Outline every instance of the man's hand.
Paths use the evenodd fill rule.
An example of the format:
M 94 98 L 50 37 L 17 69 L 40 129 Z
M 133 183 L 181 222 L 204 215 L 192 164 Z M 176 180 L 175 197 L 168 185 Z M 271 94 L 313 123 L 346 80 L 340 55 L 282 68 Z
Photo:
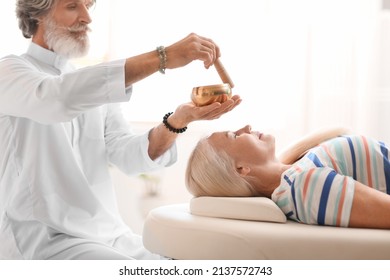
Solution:
M 205 68 L 208 69 L 220 56 L 220 51 L 218 46 L 210 39 L 198 35 L 193 32 L 181 40 L 165 48 L 166 60 L 166 69 L 172 69 L 182 67 L 196 60 L 203 61 Z M 125 64 L 125 85 L 129 86 L 149 76 L 159 70 L 160 64 L 160 57 L 157 52 L 154 50 L 149 52 L 135 56 L 127 58 Z
M 183 104 L 177 107 L 176 111 L 168 119 L 168 121 L 171 126 L 177 128 L 181 128 L 186 126 L 190 123 L 194 121 L 201 120 L 210 120 L 217 119 L 226 113 L 232 110 L 242 102 L 241 97 L 235 94 L 232 98 L 222 103 L 216 102 L 206 106 L 201 107 L 197 107 L 194 103 L 191 102 Z
M 186 65 L 195 60 L 199 60 L 203 61 L 206 69 L 208 69 L 216 60 L 220 56 L 220 52 L 219 48 L 212 40 L 198 35 L 193 32 L 183 39 L 165 48 L 167 57 L 167 68 L 171 69 L 181 67 Z
M 198 107 L 193 103 L 191 102 L 180 105 L 173 114 L 169 116 L 167 120 L 170 126 L 177 129 L 183 128 L 193 121 L 202 120 L 211 120 L 216 119 L 235 108 L 235 107 L 241 103 L 241 99 L 237 94 L 230 99 L 222 103 L 217 102 L 209 105 L 208 106 Z M 161 123 L 149 132 L 149 142 L 148 153 L 151 159 L 154 160 L 159 157 L 171 147 L 178 135 L 177 133 L 174 133 L 167 129 L 163 123 Z

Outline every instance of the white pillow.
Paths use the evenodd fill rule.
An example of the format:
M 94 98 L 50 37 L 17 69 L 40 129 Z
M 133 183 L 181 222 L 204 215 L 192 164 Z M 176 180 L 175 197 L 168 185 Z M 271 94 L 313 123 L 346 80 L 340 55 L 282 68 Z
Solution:
M 271 199 L 263 197 L 197 197 L 190 200 L 190 212 L 195 215 L 211 217 L 236 219 L 256 221 L 262 221 L 282 223 L 286 223 L 286 216 L 281 210 Z

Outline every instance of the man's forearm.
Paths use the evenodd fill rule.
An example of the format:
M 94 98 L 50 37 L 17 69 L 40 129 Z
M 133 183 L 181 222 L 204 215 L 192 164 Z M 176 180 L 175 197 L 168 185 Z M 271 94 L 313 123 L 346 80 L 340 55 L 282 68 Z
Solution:
M 160 64 L 160 60 L 157 51 L 152 51 L 147 53 L 139 55 L 126 59 L 125 68 L 125 81 L 126 87 L 131 85 L 153 74 L 159 70 Z
M 150 131 L 149 138 L 149 144 L 148 153 L 151 159 L 154 160 L 159 157 L 163 154 L 172 146 L 174 142 L 177 138 L 179 134 L 175 132 L 171 131 L 166 127 L 164 123 L 160 123 L 159 125 L 155 127 Z M 190 121 L 183 120 L 185 119 L 178 117 L 175 113 L 167 118 L 167 124 L 172 128 L 178 129 L 186 127 Z
M 165 153 L 173 144 L 177 138 L 177 134 L 169 131 L 162 123 L 150 130 L 149 139 L 149 144 L 148 153 L 151 159 L 154 160 L 156 159 Z

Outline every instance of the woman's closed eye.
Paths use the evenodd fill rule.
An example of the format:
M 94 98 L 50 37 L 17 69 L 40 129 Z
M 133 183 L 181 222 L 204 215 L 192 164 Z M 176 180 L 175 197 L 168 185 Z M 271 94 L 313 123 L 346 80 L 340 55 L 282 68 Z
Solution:
M 231 131 L 227 132 L 227 137 L 230 139 L 236 139 L 237 138 L 237 134 L 234 132 Z

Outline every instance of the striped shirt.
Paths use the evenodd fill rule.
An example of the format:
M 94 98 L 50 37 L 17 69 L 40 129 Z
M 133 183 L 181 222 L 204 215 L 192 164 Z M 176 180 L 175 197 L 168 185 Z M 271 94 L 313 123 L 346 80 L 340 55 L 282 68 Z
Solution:
M 354 193 L 355 181 L 359 181 L 363 184 L 383 192 L 390 194 L 390 163 L 388 155 L 388 149 L 384 143 L 362 136 L 342 136 L 327 141 L 313 148 L 303 157 L 282 174 L 281 185 L 272 193 L 272 199 L 282 210 L 288 218 L 302 223 L 348 227 Z

